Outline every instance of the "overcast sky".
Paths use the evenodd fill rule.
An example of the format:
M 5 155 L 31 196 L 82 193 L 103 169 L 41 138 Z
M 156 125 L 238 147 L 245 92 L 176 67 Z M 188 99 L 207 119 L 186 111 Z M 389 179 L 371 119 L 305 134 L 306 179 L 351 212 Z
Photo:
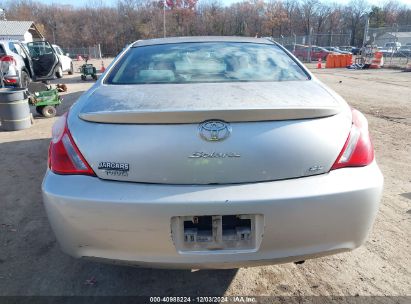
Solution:
M 48 4 L 54 3 L 59 4 L 71 4 L 75 6 L 82 6 L 84 5 L 88 2 L 84 0 L 57 0 L 59 1 L 53 0 L 37 0 L 37 1 Z M 378 5 L 383 3 L 387 1 L 385 0 L 368 0 L 369 3 Z M 351 0 L 324 0 L 324 2 L 330 2 L 344 3 L 344 4 L 349 2 Z M 238 0 L 219 0 L 223 3 L 227 5 L 236 2 L 242 2 Z M 407 4 L 411 7 L 411 0 L 398 0 L 398 2 L 402 3 Z M 117 2 L 116 0 L 104 0 L 105 3 L 109 4 L 113 4 Z M 199 0 L 200 3 L 203 0 Z

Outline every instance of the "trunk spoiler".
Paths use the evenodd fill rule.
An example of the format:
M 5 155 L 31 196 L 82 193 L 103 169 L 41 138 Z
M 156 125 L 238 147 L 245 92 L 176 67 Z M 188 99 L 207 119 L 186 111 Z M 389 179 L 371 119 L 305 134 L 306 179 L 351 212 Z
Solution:
M 273 121 L 280 120 L 289 120 L 308 119 L 326 117 L 335 115 L 339 113 L 341 109 L 335 106 L 330 107 L 310 107 L 263 109 L 247 109 L 213 110 L 198 110 L 182 111 L 164 110 L 158 111 L 154 110 L 136 111 L 104 111 L 80 113 L 79 117 L 83 120 L 91 122 L 121 124 L 168 124 L 191 123 L 196 123 L 212 119 L 218 119 L 233 122 Z

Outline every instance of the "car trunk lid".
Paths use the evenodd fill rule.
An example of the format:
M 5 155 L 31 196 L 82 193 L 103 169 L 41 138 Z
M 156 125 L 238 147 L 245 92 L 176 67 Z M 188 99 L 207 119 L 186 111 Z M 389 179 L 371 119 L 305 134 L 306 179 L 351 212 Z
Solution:
M 69 119 L 69 126 L 75 141 L 86 160 L 100 178 L 134 182 L 180 184 L 218 184 L 256 182 L 294 178 L 328 172 L 345 142 L 351 125 L 350 111 L 343 111 L 347 106 L 316 81 L 275 83 L 255 83 L 180 85 L 102 86 L 88 96 L 84 106 L 74 108 L 69 118 L 76 114 L 82 119 Z M 202 122 L 212 120 L 226 124 L 231 132 L 224 139 L 212 140 L 203 134 Z
M 321 86 L 312 81 L 290 81 L 286 82 L 236 83 L 213 83 L 191 84 L 131 85 L 103 86 L 93 92 L 80 114 L 80 118 L 88 121 L 106 123 L 133 123 L 142 124 L 165 123 L 194 123 L 213 118 L 217 118 L 229 121 L 252 121 L 283 120 L 324 117 L 336 114 L 340 111 L 339 103 Z

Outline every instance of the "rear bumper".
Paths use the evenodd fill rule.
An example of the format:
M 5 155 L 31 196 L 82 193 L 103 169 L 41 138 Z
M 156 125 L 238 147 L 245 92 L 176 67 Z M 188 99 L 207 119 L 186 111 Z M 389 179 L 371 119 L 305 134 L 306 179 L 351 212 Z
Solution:
M 354 249 L 364 242 L 376 216 L 383 185 L 383 177 L 375 162 L 366 167 L 339 169 L 326 174 L 297 179 L 250 184 L 191 186 L 128 183 L 102 180 L 95 177 L 58 175 L 47 171 L 42 187 L 44 201 L 50 222 L 63 251 L 75 257 L 87 257 L 147 266 L 174 268 L 228 268 L 288 262 L 302 260 Z M 175 216 L 208 215 L 232 215 L 237 214 L 262 214 L 264 219 L 264 232 L 258 248 L 244 252 L 218 250 L 202 252 L 184 252 L 177 250 L 172 238 L 170 219 Z

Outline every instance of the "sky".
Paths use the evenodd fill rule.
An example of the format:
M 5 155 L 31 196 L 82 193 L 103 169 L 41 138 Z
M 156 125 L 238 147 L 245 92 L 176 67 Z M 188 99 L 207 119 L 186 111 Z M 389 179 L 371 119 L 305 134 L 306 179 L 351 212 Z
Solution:
M 84 6 L 87 2 L 87 0 L 57 0 L 59 1 L 53 0 L 35 0 L 46 4 L 58 3 L 59 4 L 70 4 L 76 6 Z M 349 2 L 351 0 L 323 0 L 324 2 L 328 2 L 332 3 L 336 2 L 338 3 L 345 4 Z M 375 5 L 379 5 L 387 1 L 383 0 L 368 0 L 369 3 Z M 235 2 L 241 2 L 241 0 L 220 0 L 222 3 L 228 5 Z M 411 8 L 411 0 L 396 0 L 399 2 L 404 4 L 408 4 Z M 118 1 L 114 0 L 103 0 L 105 3 L 110 4 L 114 4 Z M 200 3 L 203 0 L 199 0 Z

